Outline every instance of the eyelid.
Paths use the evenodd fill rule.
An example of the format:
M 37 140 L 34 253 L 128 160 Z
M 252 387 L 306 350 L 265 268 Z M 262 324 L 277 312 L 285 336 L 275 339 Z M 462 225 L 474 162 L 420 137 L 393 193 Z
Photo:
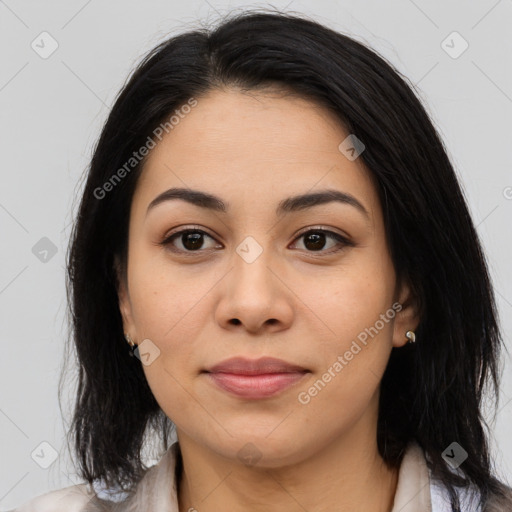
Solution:
M 163 238 L 165 240 L 175 235 L 180 234 L 187 231 L 196 231 L 204 233 L 213 238 L 216 237 L 207 231 L 201 226 L 197 225 L 186 225 L 184 226 L 180 226 L 171 230 L 165 234 Z
M 343 233 L 339 233 L 339 232 L 334 230 L 335 228 L 323 225 L 313 225 L 302 229 L 298 233 L 294 235 L 294 241 L 298 237 L 303 235 L 311 231 L 322 231 L 328 233 L 332 233 L 349 241 L 350 239 L 349 235 Z

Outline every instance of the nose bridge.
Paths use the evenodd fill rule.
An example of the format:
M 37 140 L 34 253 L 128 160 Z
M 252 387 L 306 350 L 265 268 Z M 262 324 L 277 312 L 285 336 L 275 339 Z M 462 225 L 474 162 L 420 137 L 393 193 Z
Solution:
M 293 299 L 292 294 L 287 293 L 287 286 L 282 284 L 287 280 L 279 277 L 279 269 L 284 267 L 280 265 L 278 255 L 274 253 L 272 237 L 265 233 L 263 228 L 252 231 L 253 235 L 247 235 L 235 246 L 232 254 L 231 269 L 226 278 L 216 310 L 216 316 L 219 323 L 225 328 L 230 329 L 239 324 L 245 327 L 248 331 L 255 332 L 262 328 L 270 328 L 274 331 L 289 327 L 293 321 L 294 313 Z
M 262 285 L 267 287 L 272 281 L 272 273 L 269 268 L 272 260 L 271 247 L 268 236 L 263 240 L 264 235 L 248 235 L 241 241 L 235 249 L 234 260 L 234 271 L 233 278 L 236 283 L 245 283 L 253 289 L 258 288 Z

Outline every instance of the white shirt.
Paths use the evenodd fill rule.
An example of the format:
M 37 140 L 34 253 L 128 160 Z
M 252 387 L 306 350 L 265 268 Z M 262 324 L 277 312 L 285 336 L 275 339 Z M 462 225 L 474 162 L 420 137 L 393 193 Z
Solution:
M 399 470 L 398 481 L 392 512 L 451 512 L 450 502 L 445 487 L 439 482 L 433 479 L 427 466 L 423 451 L 417 443 L 413 442 L 408 445 Z M 80 484 L 53 491 L 36 497 L 10 512 L 82 512 L 86 505 L 95 494 L 104 499 L 112 499 L 118 502 L 124 495 L 104 488 L 100 485 L 94 485 L 94 491 L 89 488 L 88 484 Z M 179 512 L 176 485 L 175 468 L 178 446 L 178 442 L 174 442 L 157 464 L 149 469 L 142 478 L 148 483 L 151 489 L 150 496 L 151 503 L 145 504 L 145 512 Z M 461 512 L 480 512 L 471 505 L 469 500 L 470 496 L 469 492 L 460 492 L 461 504 Z

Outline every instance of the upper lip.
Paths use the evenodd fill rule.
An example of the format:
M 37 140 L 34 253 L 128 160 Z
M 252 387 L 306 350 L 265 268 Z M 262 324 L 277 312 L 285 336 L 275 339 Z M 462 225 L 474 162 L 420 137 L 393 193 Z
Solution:
M 304 372 L 309 371 L 299 365 L 292 364 L 280 359 L 269 357 L 264 357 L 254 360 L 249 359 L 242 357 L 235 357 L 223 361 L 205 370 L 209 373 L 228 373 L 246 375 L 254 375 L 278 373 Z

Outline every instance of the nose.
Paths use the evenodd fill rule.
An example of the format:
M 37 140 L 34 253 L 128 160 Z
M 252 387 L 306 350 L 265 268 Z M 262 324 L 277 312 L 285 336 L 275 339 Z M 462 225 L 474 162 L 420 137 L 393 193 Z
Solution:
M 216 309 L 216 320 L 222 328 L 230 330 L 243 329 L 253 334 L 260 333 L 270 333 L 289 328 L 293 320 L 294 312 L 293 302 L 294 296 L 279 265 L 269 257 L 270 250 L 265 250 L 253 261 L 244 258 L 238 254 L 234 255 L 232 268 L 222 281 L 220 300 Z

